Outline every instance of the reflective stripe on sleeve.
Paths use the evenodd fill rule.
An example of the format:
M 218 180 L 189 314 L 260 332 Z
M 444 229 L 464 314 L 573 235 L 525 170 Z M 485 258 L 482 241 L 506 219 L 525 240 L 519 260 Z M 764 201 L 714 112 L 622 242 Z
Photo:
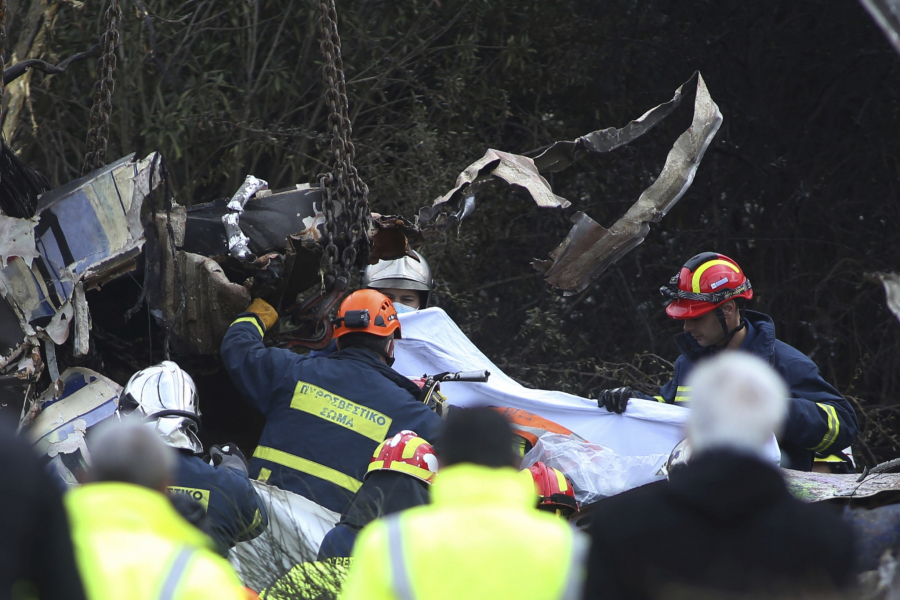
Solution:
M 821 403 L 816 403 L 819 408 L 823 410 L 827 417 L 827 423 L 828 429 L 821 443 L 817 446 L 810 449 L 815 452 L 822 452 L 834 443 L 840 431 L 840 422 L 835 409 L 832 405 Z
M 339 486 L 354 493 L 362 486 L 362 482 L 341 472 L 321 464 L 268 447 L 258 446 L 252 456 L 269 461 L 324 480 Z
M 665 399 L 661 396 L 654 396 L 655 399 L 659 402 L 665 403 Z
M 411 585 L 403 551 L 403 541 L 400 520 L 401 514 L 395 514 L 385 519 L 387 530 L 389 557 L 391 565 L 392 581 L 398 600 L 414 600 Z
M 159 600 L 171 600 L 174 596 L 175 590 L 183 575 L 189 561 L 194 552 L 192 548 L 185 547 L 180 550 L 175 559 L 167 575 L 160 592 Z
M 676 395 L 673 401 L 677 403 L 684 402 L 689 402 L 691 398 L 690 399 L 691 386 L 678 386 L 676 391 Z
M 262 337 L 264 337 L 265 333 L 257 318 L 248 316 L 246 317 L 241 317 L 236 320 L 232 322 L 231 326 L 235 325 L 239 323 L 246 322 L 252 323 L 257 329 Z

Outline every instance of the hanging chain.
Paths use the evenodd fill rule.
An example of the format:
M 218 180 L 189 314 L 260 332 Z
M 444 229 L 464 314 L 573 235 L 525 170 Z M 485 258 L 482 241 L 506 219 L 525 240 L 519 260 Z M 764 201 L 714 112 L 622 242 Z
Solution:
M 0 102 L 2 102 L 2 98 L 5 92 L 5 85 L 2 74 L 5 70 L 5 62 L 4 55 L 6 44 L 6 23 L 7 11 L 8 9 L 6 0 L 0 0 Z
M 319 175 L 319 183 L 324 195 L 323 208 L 325 215 L 325 253 L 323 257 L 326 289 L 332 289 L 338 279 L 343 278 L 344 284 L 349 281 L 350 269 L 354 266 L 362 267 L 368 262 L 371 245 L 370 235 L 371 217 L 367 201 L 368 189 L 353 164 L 355 149 L 351 139 L 351 126 L 341 52 L 341 44 L 337 26 L 337 17 L 334 0 L 319 0 L 320 16 L 318 21 L 321 35 L 321 48 L 326 61 L 322 72 L 326 83 L 326 101 L 329 106 L 328 128 L 332 136 L 331 145 L 334 162 L 332 172 Z M 342 209 L 341 217 L 347 237 L 342 252 L 338 247 L 339 239 L 335 200 L 341 203 Z
M 92 171 L 105 165 L 109 131 L 109 122 L 112 106 L 111 102 L 114 89 L 114 81 L 113 77 L 116 66 L 115 50 L 119 40 L 118 26 L 122 17 L 118 0 L 112 0 L 105 16 L 106 30 L 101 38 L 101 55 L 98 61 L 98 79 L 94 86 L 94 98 L 90 116 L 90 127 L 87 135 L 85 156 L 82 177 Z

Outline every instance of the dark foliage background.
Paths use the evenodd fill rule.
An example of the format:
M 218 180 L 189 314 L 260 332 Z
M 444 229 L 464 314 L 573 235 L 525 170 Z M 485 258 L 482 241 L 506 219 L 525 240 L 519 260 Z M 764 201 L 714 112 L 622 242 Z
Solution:
M 689 104 L 644 139 L 604 157 L 588 157 L 551 180 L 556 192 L 574 203 L 566 212 L 538 209 L 520 192 L 498 186 L 481 196 L 478 211 L 461 229 L 436 233 L 421 248 L 437 272 L 439 302 L 494 362 L 525 384 L 587 394 L 598 388 L 629 384 L 649 391 L 666 378 L 676 351 L 672 338 L 679 326 L 666 318 L 658 289 L 690 255 L 716 249 L 740 261 L 757 290 L 753 308 L 773 315 L 780 338 L 814 358 L 825 376 L 857 404 L 864 431 L 856 456 L 867 464 L 899 454 L 900 323 L 886 310 L 883 289 L 865 279 L 866 272 L 898 269 L 900 254 L 898 183 L 900 176 L 900 61 L 859 3 L 815 1 L 554 0 L 339 0 L 338 5 L 359 169 L 370 187 L 373 210 L 410 215 L 452 186 L 457 174 L 489 147 L 520 153 L 604 127 L 621 126 L 664 100 L 695 70 L 700 70 L 726 119 L 689 192 L 638 247 L 581 294 L 567 299 L 547 287 L 528 263 L 544 257 L 567 233 L 570 213 L 580 209 L 610 226 L 654 179 L 674 139 L 690 122 Z M 125 0 L 109 157 L 160 150 L 165 154 L 179 201 L 187 204 L 231 195 L 247 172 L 267 179 L 274 188 L 312 180 L 329 160 L 315 18 L 318 6 L 310 0 L 146 0 L 146 5 Z M 14 147 L 57 185 L 78 176 L 96 66 L 81 63 L 62 76 L 31 75 L 24 110 L 3 128 Z M 46 1 L 44 57 L 55 61 L 97 43 L 105 4 Z

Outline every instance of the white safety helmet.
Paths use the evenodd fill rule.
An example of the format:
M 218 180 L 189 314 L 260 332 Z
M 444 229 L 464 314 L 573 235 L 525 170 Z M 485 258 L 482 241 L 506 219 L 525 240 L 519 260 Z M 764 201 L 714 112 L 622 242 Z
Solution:
M 361 284 L 363 288 L 382 289 L 407 289 L 417 291 L 422 301 L 420 307 L 426 309 L 433 287 L 433 279 L 431 269 L 423 256 L 414 250 L 410 250 L 410 254 L 394 260 L 380 260 L 377 264 L 367 266 L 363 274 Z
M 141 416 L 144 421 L 155 422 L 155 429 L 163 441 L 171 447 L 188 450 L 199 453 L 204 449 L 197 435 L 200 422 L 200 415 L 197 390 L 193 379 L 175 363 L 170 361 L 165 361 L 159 364 L 140 370 L 132 376 L 124 388 L 119 408 L 127 414 L 135 414 Z

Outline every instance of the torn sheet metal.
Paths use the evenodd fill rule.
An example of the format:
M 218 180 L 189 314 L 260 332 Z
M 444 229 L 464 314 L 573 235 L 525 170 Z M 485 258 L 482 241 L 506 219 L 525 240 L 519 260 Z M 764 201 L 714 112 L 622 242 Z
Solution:
M 368 264 L 374 264 L 381 260 L 392 260 L 406 256 L 411 256 L 409 242 L 421 239 L 421 231 L 412 223 L 401 216 L 395 215 L 383 215 L 372 213 L 372 230 L 369 237 L 374 241 Z
M 881 282 L 885 290 L 887 303 L 888 307 L 898 320 L 900 320 L 900 274 L 896 273 L 875 273 L 868 276 L 873 280 Z
M 252 175 L 247 175 L 243 183 L 228 203 L 226 207 L 228 211 L 221 219 L 225 229 L 227 240 L 227 248 L 231 255 L 241 261 L 253 262 L 257 259 L 249 250 L 249 239 L 242 231 L 240 225 L 240 218 L 244 210 L 244 206 L 251 197 L 259 191 L 269 188 L 267 182 Z
M 35 241 L 34 230 L 38 223 L 38 218 L 22 219 L 0 215 L 0 269 L 5 268 L 10 257 L 19 257 L 23 259 L 27 266 L 31 266 L 33 259 L 40 256 L 35 247 Z
M 474 209 L 474 195 L 479 186 L 496 177 L 510 184 L 525 188 L 539 207 L 564 208 L 570 205 L 567 200 L 554 194 L 547 180 L 541 176 L 533 160 L 527 157 L 489 149 L 482 158 L 468 166 L 459 176 L 453 189 L 443 196 L 435 200 L 432 206 L 420 209 L 417 224 L 421 226 L 445 225 L 439 219 L 445 209 L 449 209 L 450 213 L 449 222 L 458 223 L 468 216 Z
M 59 377 L 62 382 L 60 395 L 56 395 L 56 386 L 51 386 L 37 401 L 40 411 L 28 429 L 28 435 L 37 451 L 52 458 L 60 453 L 68 454 L 84 449 L 84 436 L 90 427 L 112 416 L 118 407 L 122 387 L 96 372 L 85 368 L 69 368 Z
M 871 475 L 859 482 L 859 474 L 839 474 L 793 471 L 795 470 L 781 469 L 789 491 L 798 499 L 808 502 L 816 502 L 826 500 L 846 500 L 870 497 L 885 492 L 900 492 L 900 474 L 892 473 L 880 473 Z
M 31 257 L 7 257 L 5 266 L 0 270 L 0 295 L 19 318 L 23 332 L 28 335 L 42 334 L 57 344 L 64 343 L 69 334 L 69 326 L 75 313 L 71 300 L 77 283 L 95 285 L 132 268 L 144 242 L 143 227 L 139 218 L 143 202 L 160 180 L 158 155 L 153 153 L 144 159 L 133 161 L 133 154 L 95 171 L 88 175 L 42 195 L 37 208 L 37 224 L 33 227 L 34 247 L 38 255 Z
M 861 3 L 870 14 L 878 25 L 884 32 L 892 46 L 900 53 L 900 0 L 860 0 Z
M 676 141 L 668 155 L 662 171 L 654 183 L 643 192 L 635 204 L 608 230 L 583 213 L 578 213 L 572 218 L 575 224 L 558 248 L 551 252 L 551 261 L 534 261 L 534 267 L 545 274 L 546 281 L 570 294 L 579 292 L 611 265 L 644 240 L 649 231 L 649 224 L 657 222 L 677 203 L 690 186 L 705 152 L 722 123 L 723 117 L 717 106 L 712 100 L 701 76 L 696 74 L 696 92 L 692 124 Z M 680 87 L 675 98 L 681 97 Z

